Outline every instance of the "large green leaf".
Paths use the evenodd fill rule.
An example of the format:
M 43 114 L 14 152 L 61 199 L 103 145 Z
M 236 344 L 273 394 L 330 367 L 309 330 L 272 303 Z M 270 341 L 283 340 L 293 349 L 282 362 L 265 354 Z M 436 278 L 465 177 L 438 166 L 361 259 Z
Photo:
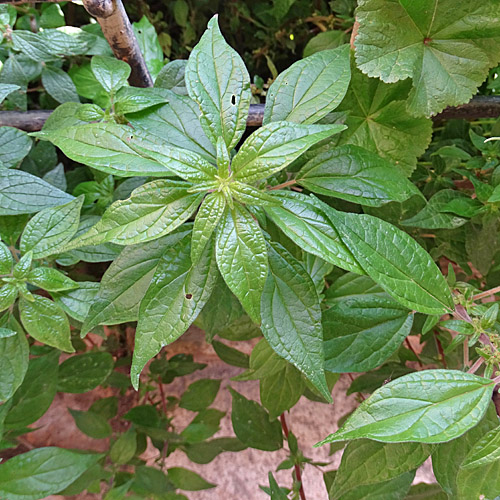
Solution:
M 171 232 L 188 219 L 197 208 L 204 195 L 197 193 L 191 195 L 188 191 L 191 185 L 183 182 L 167 180 L 157 180 L 146 184 L 134 190 L 129 199 L 116 201 L 107 210 L 99 222 L 88 231 L 68 244 L 64 250 L 109 242 L 124 245 L 129 245 L 154 240 Z
M 257 402 L 247 399 L 237 392 L 230 388 L 232 399 L 232 405 L 231 418 L 234 431 L 237 437 L 247 446 L 257 449 L 267 451 L 274 451 L 283 447 L 283 437 L 280 423 L 277 419 L 270 420 L 269 415 Z
M 83 322 L 87 316 L 91 305 L 94 304 L 99 288 L 99 282 L 79 281 L 77 289 L 51 293 L 53 299 L 61 308 L 66 314 L 80 322 Z
M 126 84 L 131 72 L 131 68 L 126 62 L 113 57 L 101 56 L 94 56 L 91 60 L 91 68 L 94 75 L 99 82 L 106 91 L 112 94 L 114 94 L 122 87 Z
M 250 183 L 256 180 L 266 178 L 283 169 L 315 144 L 345 129 L 345 125 L 308 125 L 296 124 L 284 121 L 267 124 L 259 128 L 247 139 L 233 158 L 231 166 L 235 179 L 245 183 Z
M 498 0 L 485 0 L 478 2 L 447 0 L 425 0 L 417 5 L 410 0 L 363 0 L 358 3 L 356 14 L 360 27 L 355 43 L 357 63 L 361 70 L 370 76 L 381 78 L 384 82 L 394 82 L 412 77 L 414 86 L 409 97 L 408 108 L 413 114 L 429 116 L 439 112 L 447 106 L 454 106 L 467 102 L 487 76 L 489 68 L 496 65 L 500 58 L 500 27 L 497 19 L 499 4 Z
M 67 352 L 74 352 L 70 337 L 70 327 L 68 319 L 66 315 L 59 306 L 49 299 L 38 295 L 33 295 L 33 301 L 29 301 L 24 298 L 20 299 L 19 306 L 21 322 L 26 330 L 34 339 Z
M 196 264 L 191 264 L 191 235 L 188 234 L 174 246 L 167 248 L 158 263 L 154 276 L 140 307 L 131 372 L 131 377 L 134 388 L 138 387 L 140 374 L 146 363 L 153 357 L 160 352 L 161 348 L 177 339 L 191 324 L 196 318 L 210 296 L 217 277 L 217 268 L 215 258 L 213 241 L 207 245 Z
M 448 286 L 442 274 L 428 253 L 406 233 L 380 219 L 367 215 L 339 212 L 317 200 L 337 230 L 343 242 L 349 249 L 365 272 L 399 302 L 410 309 L 429 314 L 441 314 L 454 309 L 453 300 Z
M 355 275 L 345 274 L 327 290 L 327 304 L 331 307 L 323 313 L 324 348 L 325 354 L 325 369 L 334 372 L 365 372 L 377 367 L 393 354 L 410 332 L 413 321 L 413 315 L 387 294 L 368 277 L 358 281 L 353 280 L 349 288 L 345 287 L 346 279 Z
M 106 325 L 138 320 L 139 306 L 151 282 L 160 258 L 167 249 L 175 245 L 190 232 L 191 226 L 181 228 L 164 237 L 145 244 L 134 245 L 124 248 L 120 254 L 103 275 L 98 293 L 90 308 L 89 313 L 82 327 L 82 335 L 86 333 L 99 324 Z
M 11 500 L 35 500 L 45 498 L 51 495 L 56 494 L 71 484 L 100 459 L 103 455 L 92 453 L 79 453 L 61 448 L 51 447 L 45 447 L 32 450 L 28 452 L 14 457 L 0 465 L 0 495 Z
M 199 121 L 199 108 L 196 102 L 186 96 L 177 95 L 172 92 L 168 94 L 169 102 L 161 107 L 129 115 L 128 119 L 133 127 L 154 136 L 159 138 L 166 145 L 184 149 L 197 153 L 209 161 L 215 161 L 215 148 L 206 135 Z
M 251 97 L 250 86 L 250 77 L 243 61 L 236 51 L 227 44 L 222 36 L 217 21 L 218 17 L 214 16 L 209 22 L 207 28 L 200 41 L 192 51 L 187 64 L 185 73 L 186 85 L 189 95 L 199 104 L 201 113 L 200 122 L 207 135 L 215 146 L 218 137 L 222 137 L 228 149 L 235 148 L 246 127 L 246 121 Z
M 273 121 L 280 121 L 284 120 L 297 123 L 315 123 L 337 107 L 345 95 L 350 81 L 350 60 L 349 47 L 346 45 L 332 50 L 325 50 L 296 62 L 277 77 L 267 92 L 263 123 L 266 124 Z
M 406 108 L 406 101 L 408 93 L 409 83 L 403 82 L 393 85 L 389 85 L 377 79 L 368 78 L 353 65 L 352 72 L 351 85 L 343 101 L 336 110 L 348 113 L 345 122 L 347 129 L 340 137 L 340 143 L 354 144 L 378 154 L 400 168 L 405 175 L 410 175 L 415 168 L 417 159 L 426 149 L 431 140 L 432 130 L 432 121 L 423 117 L 416 118 L 409 114 Z
M 473 468 L 461 468 L 458 473 L 457 478 L 458 491 L 457 500 L 466 500 L 480 498 L 490 499 L 494 500 L 498 498 L 498 494 L 500 491 L 500 459 L 489 462 Z
M 458 497 L 457 480 L 457 476 L 461 466 L 468 453 L 481 438 L 489 431 L 498 426 L 498 419 L 494 404 L 490 402 L 485 415 L 481 421 L 467 432 L 458 438 L 437 446 L 432 455 L 432 461 L 433 471 L 438 482 L 443 489 L 452 499 Z
M 10 328 L 2 328 L 3 335 L 0 338 L 0 363 L 2 367 L 0 374 L 0 401 L 4 402 L 10 399 L 22 383 L 26 374 L 28 368 L 29 358 L 29 348 L 26 336 L 19 324 L 13 319 L 5 325 Z
M 367 438 L 383 442 L 412 441 L 426 443 L 442 443 L 460 436 L 479 422 L 486 412 L 494 387 L 494 382 L 478 376 L 457 371 L 433 369 L 412 373 L 399 378 L 381 387 L 359 406 L 342 427 L 319 444 L 362 438 Z
M 10 168 L 18 165 L 21 161 L 30 151 L 32 147 L 32 141 L 28 135 L 23 131 L 16 128 L 5 126 L 0 126 L 0 168 Z
M 419 190 L 402 174 L 401 170 L 397 168 L 388 161 L 373 153 L 360 147 L 352 145 L 346 145 L 322 152 L 316 155 L 304 165 L 298 174 L 296 180 L 302 186 L 315 193 L 340 198 L 355 203 L 368 206 L 379 206 L 392 201 L 402 202 L 414 195 L 421 195 Z
M 54 66 L 45 65 L 42 70 L 42 84 L 47 93 L 59 103 L 70 102 L 80 102 L 75 85 L 69 75 L 61 69 Z
M 365 273 L 341 239 L 338 232 L 321 208 L 314 203 L 311 198 L 305 195 L 293 192 L 283 192 L 275 195 L 282 203 L 282 207 L 265 207 L 266 213 L 277 226 L 295 243 L 307 252 L 317 256 L 332 264 L 347 270 L 361 274 Z
M 163 177 L 171 175 L 170 171 L 164 166 L 153 160 L 143 157 L 133 146 L 141 146 L 145 149 L 150 142 L 134 133 L 133 129 L 127 126 L 110 123 L 89 123 L 89 124 L 44 130 L 35 134 L 39 139 L 49 141 L 61 149 L 64 154 L 74 161 L 84 164 L 109 174 L 126 177 L 131 176 L 148 176 Z
M 5 429 L 21 429 L 31 424 L 44 415 L 54 399 L 57 384 L 59 351 L 53 350 L 51 353 L 37 358 L 31 359 L 24 380 L 12 398 L 12 405 L 5 420 Z
M 46 208 L 61 205 L 72 201 L 74 197 L 58 189 L 40 178 L 23 171 L 17 170 L 0 169 L 0 216 L 11 215 L 28 214 L 38 212 Z
M 84 200 L 82 196 L 64 205 L 47 208 L 41 211 L 32 218 L 25 227 L 21 237 L 20 248 L 23 254 L 31 250 L 35 259 L 43 258 L 58 252 L 74 235 L 78 229 L 80 217 L 80 211 Z
M 315 385 L 326 400 L 331 401 L 331 396 L 327 386 L 324 371 L 323 333 L 321 323 L 321 310 L 317 292 L 312 280 L 300 263 L 279 244 L 271 244 L 268 249 L 269 271 L 262 295 L 261 306 L 262 323 L 261 328 L 265 338 L 276 353 L 297 367 Z
M 497 427 L 484 435 L 473 447 L 468 453 L 461 466 L 463 468 L 475 468 L 495 461 L 500 459 L 500 429 Z
M 233 210 L 227 206 L 217 229 L 216 254 L 218 267 L 227 285 L 240 301 L 246 311 L 255 323 L 260 324 L 260 310 L 261 296 L 265 285 L 268 268 L 266 244 L 260 228 L 247 210 L 239 204 L 235 204 Z
M 400 475 L 418 468 L 428 457 L 431 452 L 431 446 L 419 443 L 383 443 L 363 439 L 348 443 L 344 451 L 341 463 L 330 491 L 335 493 L 335 498 L 339 498 L 346 493 L 363 485 L 372 485 L 392 479 Z

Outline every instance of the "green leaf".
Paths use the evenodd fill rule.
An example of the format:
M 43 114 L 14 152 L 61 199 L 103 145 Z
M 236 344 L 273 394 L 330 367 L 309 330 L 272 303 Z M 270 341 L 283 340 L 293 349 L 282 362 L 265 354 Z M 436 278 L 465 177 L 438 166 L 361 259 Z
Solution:
M 139 22 L 134 22 L 132 26 L 140 49 L 146 62 L 147 67 L 150 72 L 153 79 L 156 77 L 163 63 L 164 58 L 162 48 L 159 42 L 157 34 L 154 25 L 148 20 L 147 16 L 143 16 Z
M 8 95 L 17 90 L 21 89 L 20 85 L 4 83 L 0 83 L 0 103 L 2 103 Z
M 189 443 L 198 443 L 207 439 L 220 430 L 220 421 L 225 415 L 225 413 L 215 409 L 209 408 L 201 411 L 181 433 L 182 438 Z
M 0 311 L 3 311 L 9 308 L 15 301 L 18 295 L 19 290 L 17 286 L 13 284 L 9 283 L 0 288 Z
M 0 337 L 0 362 L 2 369 L 0 372 L 0 401 L 4 402 L 10 399 L 20 386 L 24 379 L 28 368 L 29 360 L 29 346 L 25 334 L 13 318 L 8 325 L 9 329 L 1 329 L 9 331 L 9 335 Z
M 418 483 L 412 486 L 409 491 L 407 497 L 406 495 L 405 500 L 447 500 L 448 496 L 444 492 L 441 487 L 437 484 Z
M 327 401 L 331 401 L 331 396 L 327 386 L 324 371 L 323 333 L 321 323 L 321 309 L 315 286 L 310 277 L 299 262 L 281 246 L 277 244 L 271 244 L 268 249 L 269 271 L 262 295 L 261 307 L 262 323 L 261 327 L 264 336 L 275 352 L 298 368 L 318 389 Z
M 44 65 L 41 76 L 43 86 L 50 96 L 60 103 L 69 102 L 80 102 L 76 88 L 70 76 L 60 68 L 53 66 Z
M 343 242 L 349 249 L 367 274 L 393 297 L 404 306 L 426 314 L 441 314 L 454 309 L 453 299 L 445 279 L 427 252 L 407 234 L 383 220 L 367 215 L 339 212 L 318 201 L 325 212 L 339 233 Z
M 247 184 L 236 181 L 230 183 L 230 191 L 233 198 L 242 204 L 258 206 L 275 205 L 279 205 L 281 204 L 279 200 L 269 192 L 255 188 Z
M 184 75 L 187 62 L 186 60 L 179 59 L 177 60 L 172 60 L 165 65 L 158 74 L 155 81 L 154 86 L 157 87 L 170 90 L 176 94 L 186 96 L 187 92 Z
M 283 444 L 282 430 L 279 421 L 275 419 L 271 421 L 267 412 L 257 402 L 247 399 L 229 387 L 232 397 L 232 407 L 231 418 L 234 431 L 240 441 L 251 448 L 267 451 L 275 451 L 282 448 Z
M 304 252 L 302 263 L 305 269 L 312 279 L 317 291 L 318 295 L 320 295 L 325 287 L 325 277 L 333 271 L 333 265 L 318 257 L 314 255 Z
M 164 237 L 145 244 L 134 245 L 124 248 L 120 254 L 103 275 L 98 293 L 90 308 L 89 313 L 82 327 L 82 334 L 85 334 L 98 325 L 116 324 L 131 321 L 138 321 L 139 305 L 145 294 L 150 284 L 159 260 L 165 251 L 179 243 L 186 235 L 190 234 L 190 227 L 181 226 L 179 229 Z
M 19 164 L 30 151 L 32 147 L 32 141 L 26 132 L 13 127 L 1 126 L 0 129 L 0 168 L 9 168 L 14 167 Z
M 176 488 L 187 491 L 199 491 L 216 487 L 216 485 L 208 482 L 195 472 L 179 467 L 174 467 L 167 470 L 168 477 L 175 486 Z
M 85 434 L 95 439 L 104 439 L 108 437 L 112 434 L 112 430 L 111 426 L 106 419 L 99 414 L 91 411 L 81 411 L 72 409 L 68 409 L 73 418 L 78 429 Z
M 221 381 L 213 379 L 200 379 L 200 380 L 193 382 L 182 395 L 179 403 L 179 407 L 192 411 L 200 411 L 206 408 L 212 404 L 219 390 Z
M 335 497 L 341 498 L 346 493 L 363 485 L 372 485 L 390 480 L 418 468 L 429 456 L 432 448 L 428 445 L 417 443 L 382 443 L 363 439 L 348 443 L 343 454 L 341 463 L 330 491 L 335 492 Z
M 457 479 L 461 465 L 468 453 L 479 440 L 489 431 L 498 426 L 498 419 L 494 404 L 491 402 L 488 407 L 485 415 L 479 423 L 460 437 L 439 445 L 435 449 L 432 456 L 432 461 L 433 471 L 438 482 L 445 492 L 452 498 L 458 498 Z
M 23 255 L 19 261 L 14 265 L 13 272 L 13 277 L 19 279 L 24 279 L 27 275 L 31 268 L 32 264 L 32 252 L 28 251 L 25 255 Z
M 32 269 L 26 276 L 27 281 L 47 291 L 54 292 L 68 290 L 78 288 L 78 283 L 74 281 L 57 270 L 53 268 L 43 267 Z
M 100 352 L 94 351 L 70 357 L 61 364 L 59 368 L 59 375 L 57 389 L 60 392 L 73 393 L 83 393 L 94 389 L 104 383 L 113 370 L 114 364 L 112 356 L 106 352 Z
M 346 40 L 346 34 L 341 30 L 332 30 L 328 31 L 320 32 L 308 41 L 304 49 L 303 56 L 305 58 L 310 56 L 320 51 L 334 49 L 344 44 Z
M 226 199 L 223 193 L 216 191 L 207 195 L 200 206 L 197 213 L 194 224 L 193 229 L 191 245 L 191 256 L 192 262 L 197 262 L 201 255 L 207 243 L 211 237 L 224 212 L 226 205 Z
M 363 402 L 336 433 L 332 434 L 318 445 L 338 441 L 362 438 L 367 438 L 385 442 L 412 441 L 426 443 L 438 443 L 445 442 L 460 436 L 479 422 L 485 413 L 495 384 L 490 380 L 474 375 L 457 371 L 436 369 L 412 373 L 390 382 L 374 392 L 368 399 Z
M 246 127 L 246 121 L 251 97 L 250 86 L 250 77 L 243 61 L 236 51 L 227 44 L 222 36 L 217 21 L 218 17 L 214 16 L 209 22 L 206 30 L 199 42 L 191 52 L 185 72 L 186 87 L 191 98 L 197 102 L 201 110 L 200 122 L 207 135 L 215 146 L 219 137 L 223 138 L 229 150 L 236 146 Z
M 128 462 L 133 458 L 136 452 L 137 446 L 137 435 L 134 429 L 129 429 L 129 430 L 120 435 L 118 439 L 114 442 L 110 450 L 110 458 L 113 463 L 120 465 L 126 464 Z
M 14 261 L 11 253 L 7 246 L 0 240 L 0 274 L 5 275 L 11 272 Z
M 249 356 L 246 354 L 223 343 L 217 341 L 213 341 L 212 346 L 216 353 L 219 358 L 224 362 L 229 365 L 238 367 L 243 368 L 249 368 Z
M 154 240 L 168 234 L 178 227 L 190 217 L 199 205 L 203 195 L 198 193 L 190 194 L 189 189 L 190 185 L 183 182 L 162 179 L 145 184 L 134 190 L 128 199 L 114 202 L 106 211 L 100 221 L 87 232 L 71 242 L 63 249 L 67 251 L 73 248 L 110 242 L 122 245 L 129 245 Z
M 66 314 L 80 322 L 83 322 L 87 316 L 91 305 L 94 304 L 99 288 L 99 283 L 95 282 L 85 282 L 78 282 L 78 287 L 77 289 L 51 293 L 53 299 L 63 310 Z
M 338 133 L 345 129 L 345 125 L 305 125 L 281 121 L 267 124 L 259 128 L 249 136 L 232 160 L 232 170 L 235 179 L 245 183 L 251 183 L 256 180 L 266 178 L 285 168 L 313 145 Z
M 352 145 L 345 145 L 317 154 L 303 166 L 296 179 L 298 184 L 315 193 L 338 198 L 363 205 L 377 207 L 392 201 L 402 202 L 414 195 L 421 195 L 419 190 L 403 175 L 401 171 L 388 161 L 373 153 L 360 147 Z
M 500 459 L 474 468 L 460 469 L 457 476 L 458 491 L 457 500 L 468 500 L 472 498 L 477 498 L 496 499 L 500 488 Z
M 467 455 L 462 463 L 461 468 L 465 469 L 479 467 L 490 463 L 500 459 L 500 429 L 497 428 L 490 431 L 481 438 L 472 448 Z
M 45 447 L 32 450 L 28 452 L 14 457 L 0 465 L 0 495 L 4 496 L 10 500 L 37 500 L 58 493 L 76 480 L 88 469 L 98 462 L 102 455 L 89 453 L 80 453 L 56 447 Z
M 367 278 L 360 281 L 358 287 L 352 286 L 343 291 L 342 286 L 345 282 L 345 274 L 340 280 L 339 286 L 335 282 L 328 290 L 328 297 L 327 304 L 331 307 L 323 313 L 324 344 L 325 358 L 325 369 L 334 372 L 363 372 L 371 370 L 380 365 L 396 351 L 411 330 L 413 319 L 412 313 L 400 305 L 371 280 Z
M 58 373 L 58 361 L 60 353 L 57 351 L 53 351 L 46 355 L 36 358 L 30 360 L 26 374 L 22 383 L 12 398 L 12 405 L 5 420 L 5 429 L 22 429 L 36 421 L 48 410 L 55 396 Z
M 240 205 L 236 204 L 233 209 L 226 207 L 224 214 L 217 229 L 216 256 L 219 269 L 227 285 L 237 297 L 246 311 L 255 323 L 260 323 L 260 304 L 268 270 L 267 255 L 265 240 L 259 227 L 248 211 Z
M 67 352 L 74 352 L 70 337 L 70 325 L 67 317 L 60 307 L 48 298 L 37 295 L 33 295 L 33 301 L 31 302 L 23 298 L 19 302 L 20 317 L 23 325 L 27 332 L 35 339 L 43 343 Z
M 411 77 L 413 81 L 413 87 L 409 97 L 408 108 L 413 114 L 430 116 L 439 112 L 447 106 L 455 106 L 467 102 L 486 78 L 489 68 L 497 64 L 500 47 L 500 31 L 496 22 L 498 4 L 497 0 L 487 0 L 477 3 L 457 3 L 452 0 L 428 0 L 422 8 L 415 8 L 411 1 L 379 0 L 362 0 L 358 5 L 356 14 L 360 27 L 355 43 L 357 64 L 362 71 L 370 76 L 380 78 L 386 82 L 393 82 Z
M 348 113 L 345 122 L 347 129 L 340 137 L 340 144 L 347 143 L 357 145 L 378 154 L 400 168 L 403 173 L 408 176 L 412 173 L 416 165 L 417 159 L 426 149 L 431 140 L 432 132 L 432 121 L 423 117 L 416 118 L 409 114 L 406 108 L 406 102 L 409 85 L 407 81 L 392 85 L 388 85 L 377 79 L 372 79 L 367 77 L 353 65 L 352 70 L 351 84 L 345 98 L 336 111 Z
M 133 113 L 160 104 L 165 104 L 168 100 L 168 93 L 161 89 L 149 88 L 123 87 L 117 92 L 115 103 L 115 113 L 122 114 Z
M 140 306 L 139 319 L 136 332 L 135 343 L 131 372 L 132 383 L 136 389 L 139 383 L 139 376 L 146 363 L 153 357 L 160 352 L 161 348 L 177 339 L 191 324 L 196 318 L 210 296 L 217 277 L 217 271 L 214 253 L 213 244 L 208 244 L 198 262 L 193 265 L 190 258 L 191 248 L 191 235 L 187 234 L 175 247 L 169 247 L 161 257 L 150 285 Z
M 39 178 L 26 172 L 16 170 L 0 169 L 0 216 L 10 215 L 27 214 L 38 212 L 46 208 L 61 205 L 74 200 L 74 197 L 58 189 Z
M 128 116 L 130 122 L 134 129 L 143 131 L 152 136 L 159 138 L 164 145 L 188 150 L 199 154 L 208 161 L 215 162 L 215 147 L 209 140 L 200 124 L 199 118 L 199 108 L 196 102 L 186 96 L 177 95 L 173 93 L 168 93 L 168 103 L 156 109 L 152 109 Z
M 268 476 L 270 487 L 270 492 L 271 500 L 288 500 L 288 497 L 286 493 L 282 491 L 275 479 L 271 471 L 270 473 L 269 471 Z
M 332 50 L 325 50 L 296 62 L 277 77 L 270 87 L 267 93 L 263 124 L 284 120 L 297 123 L 316 123 L 339 105 L 346 94 L 350 79 L 350 53 L 348 44 Z
M 360 274 L 366 274 L 342 241 L 337 230 L 320 207 L 315 204 L 309 196 L 292 192 L 283 192 L 275 195 L 282 201 L 282 207 L 265 207 L 266 213 L 271 219 L 293 242 L 306 251 L 321 258 L 330 263 L 350 271 Z
M 237 438 L 226 438 L 222 437 L 202 442 L 189 444 L 183 446 L 183 450 L 185 451 L 187 456 L 192 462 L 200 464 L 206 464 L 212 461 L 217 456 L 225 451 L 232 452 L 246 450 L 246 446 L 241 443 Z
M 49 141 L 59 148 L 66 156 L 74 161 L 84 164 L 106 173 L 124 177 L 137 176 L 144 176 L 163 177 L 171 175 L 168 169 L 157 162 L 145 157 L 134 148 L 138 145 L 147 148 L 148 141 L 133 132 L 129 126 L 101 122 L 50 129 L 32 134 L 40 139 Z
M 91 68 L 94 75 L 98 81 L 107 92 L 114 94 L 122 87 L 127 84 L 127 80 L 131 72 L 130 66 L 125 62 L 112 57 L 102 56 L 94 56 L 91 60 Z
M 306 386 L 301 374 L 293 365 L 286 363 L 283 370 L 273 376 L 261 379 L 260 384 L 260 398 L 263 406 L 268 410 L 270 419 L 272 420 L 278 417 L 283 413 L 291 409 L 298 401 L 302 395 Z
M 67 188 L 67 183 L 65 175 L 64 166 L 61 162 L 54 167 L 54 168 L 50 170 L 43 176 L 43 180 L 44 180 L 55 187 L 65 192 Z

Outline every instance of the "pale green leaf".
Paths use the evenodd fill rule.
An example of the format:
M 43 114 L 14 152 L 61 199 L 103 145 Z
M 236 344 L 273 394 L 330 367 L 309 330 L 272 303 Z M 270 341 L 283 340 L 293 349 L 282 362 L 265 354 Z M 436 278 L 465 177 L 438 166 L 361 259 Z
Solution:
M 115 100 L 115 112 L 119 114 L 124 114 L 137 112 L 150 107 L 166 103 L 168 100 L 168 93 L 161 89 L 129 87 L 122 87 L 117 93 Z
M 49 95 L 59 103 L 70 102 L 80 102 L 76 88 L 70 76 L 63 70 L 54 66 L 44 65 L 41 76 L 43 86 Z
M 316 35 L 308 41 L 304 49 L 303 56 L 304 58 L 321 51 L 325 50 L 334 49 L 342 45 L 346 40 L 346 34 L 341 30 L 331 30 L 327 31 L 321 31 Z
M 14 167 L 19 164 L 30 151 L 32 147 L 32 141 L 26 132 L 13 127 L 1 126 L 0 129 L 0 168 L 9 168 Z
M 94 75 L 98 81 L 106 91 L 112 94 L 116 93 L 120 88 L 127 84 L 127 80 L 131 72 L 130 66 L 125 62 L 114 57 L 100 56 L 96 55 L 91 60 L 91 68 Z
M 500 429 L 497 428 L 490 431 L 486 434 L 474 445 L 465 458 L 461 466 L 463 468 L 475 468 L 496 461 L 500 459 Z
M 78 283 L 74 281 L 59 271 L 53 268 L 43 267 L 39 267 L 31 270 L 26 276 L 26 280 L 36 286 L 50 292 L 56 292 L 78 288 Z
M 90 308 L 94 304 L 99 288 L 99 282 L 82 281 L 84 282 L 78 282 L 78 288 L 72 290 L 68 290 L 60 292 L 55 292 L 51 293 L 53 299 L 63 310 L 66 314 L 80 322 L 83 322 L 87 316 Z
M 10 399 L 22 383 L 26 374 L 28 368 L 29 358 L 29 348 L 25 333 L 13 319 L 7 326 L 12 327 L 10 336 L 0 338 L 0 363 L 2 367 L 0 374 L 0 401 L 4 402 Z

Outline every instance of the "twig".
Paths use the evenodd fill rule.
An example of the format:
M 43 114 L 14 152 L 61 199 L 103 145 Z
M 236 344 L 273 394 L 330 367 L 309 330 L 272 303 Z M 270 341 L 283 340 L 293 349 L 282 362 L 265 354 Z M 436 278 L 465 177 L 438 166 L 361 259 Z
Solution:
M 269 190 L 278 190 L 296 184 L 296 180 L 292 179 L 276 186 L 270 187 Z
M 424 366 L 419 356 L 411 344 L 411 343 L 408 338 L 405 338 L 405 342 L 410 351 L 414 354 L 420 367 L 423 368 Z
M 496 287 L 482 292 L 473 296 L 472 298 L 474 301 L 482 299 L 486 297 L 500 293 L 500 285 Z
M 162 410 L 165 416 L 167 415 L 166 400 L 164 391 L 163 386 L 162 380 L 160 375 L 158 378 L 158 384 L 161 398 Z
M 469 340 L 467 336 L 464 340 L 463 347 L 463 361 L 464 367 L 469 367 L 470 363 L 469 358 Z
M 447 365 L 445 357 L 444 350 L 438 336 L 438 334 L 436 330 L 434 330 L 434 337 L 438 351 L 439 354 L 444 368 L 446 369 Z
M 296 480 L 300 485 L 299 489 L 299 493 L 301 500 L 306 500 L 305 492 L 304 492 L 301 472 L 300 465 L 296 463 L 294 465 Z M 284 435 L 288 442 L 289 430 L 286 421 L 285 415 L 284 413 L 280 415 L 280 420 Z
M 481 357 L 476 360 L 476 361 L 467 372 L 468 373 L 473 374 L 477 371 L 484 361 L 484 358 Z

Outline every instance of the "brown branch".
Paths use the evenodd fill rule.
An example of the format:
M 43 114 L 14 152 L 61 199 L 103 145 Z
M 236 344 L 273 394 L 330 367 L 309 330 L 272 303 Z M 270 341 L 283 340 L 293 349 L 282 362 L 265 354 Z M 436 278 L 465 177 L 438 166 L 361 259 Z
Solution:
M 472 298 L 474 301 L 482 299 L 498 293 L 500 293 L 500 286 L 484 291 L 478 294 L 473 296 Z
M 300 482 L 299 493 L 301 500 L 306 500 L 305 492 L 304 492 L 301 472 L 300 465 L 295 463 L 294 467 L 296 479 L 299 484 Z M 280 420 L 283 432 L 288 442 L 289 430 L 286 421 L 285 415 L 284 413 L 280 415 Z
M 405 338 L 405 343 L 410 351 L 414 354 L 420 367 L 423 368 L 424 366 L 419 356 L 413 347 L 411 343 L 408 338 Z

